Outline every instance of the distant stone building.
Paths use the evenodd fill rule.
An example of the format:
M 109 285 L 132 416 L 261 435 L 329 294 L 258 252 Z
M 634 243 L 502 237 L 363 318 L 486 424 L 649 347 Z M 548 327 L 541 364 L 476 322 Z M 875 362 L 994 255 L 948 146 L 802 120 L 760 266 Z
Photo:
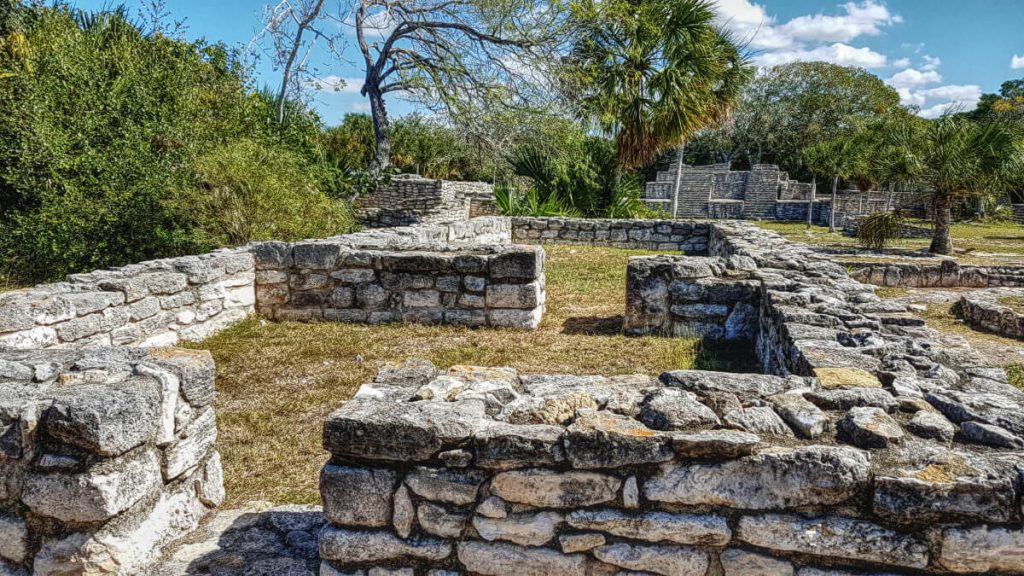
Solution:
M 356 203 L 357 215 L 362 223 L 370 227 L 387 227 L 420 224 L 436 224 L 460 221 L 479 216 L 498 215 L 492 184 L 482 182 L 460 182 L 430 179 L 412 174 L 401 174 L 393 177 L 390 183 L 373 193 L 358 199 Z
M 775 165 L 757 164 L 747 171 L 731 170 L 729 164 L 718 164 L 699 166 L 683 165 L 681 172 L 677 161 L 673 159 L 666 168 L 656 171 L 653 180 L 646 182 L 644 200 L 649 206 L 677 218 L 807 220 L 813 184 L 790 179 L 788 174 Z M 869 214 L 898 206 L 909 206 L 905 195 L 890 196 L 888 192 L 878 191 L 863 193 L 857 190 L 839 190 L 836 209 L 837 223 L 841 224 L 848 216 Z M 831 210 L 831 189 L 819 184 L 813 208 L 813 220 L 819 223 L 827 223 Z

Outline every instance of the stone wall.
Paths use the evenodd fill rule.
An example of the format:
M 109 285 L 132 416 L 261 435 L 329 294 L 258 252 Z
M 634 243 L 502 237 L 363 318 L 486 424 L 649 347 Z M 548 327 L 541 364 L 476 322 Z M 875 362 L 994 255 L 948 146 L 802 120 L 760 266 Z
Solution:
M 525 246 L 483 247 L 452 251 L 408 250 L 401 251 L 354 247 L 340 242 L 319 241 L 307 243 L 266 243 L 256 248 L 257 286 L 257 312 L 275 320 L 358 322 L 378 323 L 407 322 L 477 326 L 536 328 L 541 320 L 545 305 L 544 250 Z
M 512 241 L 523 244 L 561 244 L 595 246 L 636 249 L 679 251 L 691 254 L 701 254 L 707 252 L 708 223 L 667 220 L 580 219 L 572 218 L 546 218 L 512 217 Z
M 758 282 L 752 278 L 753 261 L 742 258 L 729 259 L 685 256 L 653 256 L 649 257 L 631 257 L 628 265 L 626 291 L 627 303 L 623 329 L 628 334 L 657 334 L 669 336 L 699 336 L 710 341 L 753 341 L 756 334 L 760 287 Z
M 253 255 L 242 249 L 217 251 L 208 254 L 143 262 L 119 268 L 69 276 L 66 281 L 0 294 L 0 347 L 29 348 L 77 348 L 112 345 L 135 346 L 161 346 L 174 344 L 180 340 L 202 340 L 252 312 L 254 301 Z
M 1024 340 L 1024 315 L 999 301 L 1004 298 L 1014 298 L 1024 301 L 1024 291 L 1012 289 L 992 289 L 967 293 L 961 296 L 956 306 L 957 313 L 967 324 L 1004 336 Z
M 332 456 L 321 474 L 321 491 L 329 526 L 320 533 L 323 574 L 358 573 L 375 566 L 481 574 L 612 574 L 629 571 L 668 575 L 1024 573 L 1021 496 L 1024 456 L 1024 393 L 1010 386 L 1002 369 L 990 368 L 963 340 L 933 332 L 900 304 L 879 299 L 873 288 L 849 278 L 843 268 L 776 234 L 742 223 L 710 226 L 709 256 L 743 260 L 760 289 L 756 344 L 766 375 L 745 375 L 683 370 L 666 372 L 656 379 L 645 376 L 520 375 L 508 368 L 453 367 L 442 373 L 424 362 L 389 366 L 325 421 L 324 446 Z
M 943 260 L 937 264 L 885 263 L 839 262 L 849 268 L 851 277 L 861 282 L 888 287 L 919 287 L 923 288 L 940 287 L 993 288 L 998 287 L 1024 287 L 1024 266 L 1003 265 L 999 266 L 983 266 L 961 265 L 952 260 Z
M 175 349 L 98 348 L 87 351 L 0 349 L 0 575 L 144 574 L 166 544 L 195 528 L 208 509 L 219 505 L 224 497 L 220 458 L 215 448 L 214 365 L 209 353 Z
M 1012 204 L 1011 207 L 1013 215 L 1013 219 L 1016 223 L 1024 225 L 1024 204 Z
M 417 224 L 432 224 L 461 221 L 480 215 L 493 215 L 497 212 L 493 200 L 493 188 L 491 184 L 480 182 L 460 182 L 430 179 L 410 174 L 401 174 L 393 177 L 389 183 L 373 193 L 356 200 L 357 214 L 362 222 L 369 227 L 383 227 L 406 226 Z

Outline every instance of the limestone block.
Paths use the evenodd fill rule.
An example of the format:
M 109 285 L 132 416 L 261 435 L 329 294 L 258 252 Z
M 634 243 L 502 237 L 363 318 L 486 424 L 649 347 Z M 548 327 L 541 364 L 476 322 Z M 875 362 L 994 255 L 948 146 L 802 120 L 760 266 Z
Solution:
M 621 484 L 620 480 L 614 477 L 597 473 L 572 471 L 560 473 L 554 471 L 538 469 L 532 469 L 498 473 L 493 479 L 490 488 L 491 493 L 507 501 L 525 504 L 541 508 L 571 508 L 594 505 L 614 500 Z
M 587 558 L 581 554 L 563 554 L 547 548 L 529 548 L 511 544 L 489 543 L 471 541 L 459 543 L 457 547 L 458 560 L 471 572 L 485 576 L 587 576 Z
M 821 436 L 825 431 L 829 421 L 827 416 L 816 406 L 799 395 L 795 394 L 776 394 L 766 399 L 771 402 L 779 416 L 803 437 L 812 439 Z
M 568 554 L 579 552 L 584 552 L 604 545 L 606 541 L 604 535 L 597 533 L 583 533 L 579 534 L 564 534 L 559 536 L 559 542 L 562 552 Z
M 475 502 L 480 485 L 486 476 L 479 471 L 460 471 L 422 467 L 418 467 L 406 476 L 405 483 L 413 492 L 422 497 L 435 502 L 444 502 L 459 505 L 465 505 Z
M 941 554 L 938 559 L 938 563 L 949 570 L 959 573 L 974 572 L 1002 572 L 1013 573 L 1024 572 L 1024 531 L 1019 528 L 1010 528 L 981 526 L 970 528 L 951 528 L 944 530 L 942 535 Z
M 708 430 L 694 433 L 684 433 L 678 432 L 670 434 L 673 450 L 679 456 L 694 458 L 731 458 L 751 454 L 760 443 L 760 439 L 757 435 L 744 432 L 729 430 Z
M 541 306 L 532 310 L 514 309 L 493 309 L 488 311 L 488 318 L 489 322 L 492 327 L 500 327 L 526 329 L 530 330 L 535 329 L 540 325 L 544 311 Z
M 788 561 L 775 558 L 762 554 L 739 549 L 729 549 L 722 552 L 720 556 L 724 576 L 794 576 L 794 571 L 792 564 Z
M 850 409 L 846 416 L 837 426 L 838 430 L 856 445 L 865 448 L 884 448 L 892 444 L 902 441 L 904 434 L 902 427 L 882 409 L 871 407 L 855 407 Z
M 682 430 L 713 426 L 719 424 L 719 420 L 715 412 L 697 400 L 696 394 L 686 391 L 669 388 L 655 392 L 646 398 L 641 406 L 639 420 L 651 428 L 657 430 Z
M 473 525 L 480 537 L 488 541 L 503 540 L 526 546 L 542 546 L 554 538 L 556 531 L 565 519 L 561 513 L 546 511 L 547 512 L 510 514 L 503 518 L 490 518 L 483 516 L 474 516 Z
M 133 378 L 115 385 L 95 384 L 68 387 L 62 390 L 50 409 L 44 414 L 41 424 L 46 433 L 59 440 L 103 456 L 117 456 L 154 438 L 157 431 L 157 418 L 160 402 L 158 384 L 149 378 Z
M 598 531 L 626 538 L 651 542 L 669 542 L 679 544 L 722 546 L 730 541 L 732 534 L 724 517 L 714 515 L 680 514 L 663 512 L 630 513 L 612 509 L 580 509 L 569 512 L 566 516 L 567 524 L 575 529 Z
M 24 519 L 0 513 L 0 558 L 19 564 L 26 560 L 28 553 L 28 531 Z
M 673 453 L 669 437 L 655 432 L 633 419 L 606 411 L 597 411 L 586 409 L 579 409 L 575 420 L 565 432 L 565 452 L 575 468 L 591 469 L 598 468 L 612 468 L 630 465 L 663 462 L 672 459 Z
M 109 519 L 132 506 L 155 487 L 161 484 L 160 463 L 156 453 L 151 450 L 140 450 L 117 458 L 101 462 L 80 473 L 42 473 L 34 472 L 27 475 L 21 498 L 35 513 L 67 522 L 91 522 Z
M 392 524 L 397 534 L 402 538 L 407 538 L 410 534 L 415 517 L 416 512 L 409 495 L 409 491 L 405 485 L 401 485 L 395 493 L 393 497 L 393 509 Z
M 544 425 L 515 425 L 500 423 L 492 423 L 473 434 L 473 450 L 476 455 L 475 465 L 483 468 L 504 470 L 523 467 L 556 465 L 566 460 L 563 444 L 564 429 L 560 426 Z
M 338 466 L 328 464 L 323 467 L 320 478 L 320 490 L 324 506 L 324 515 L 331 521 L 340 525 L 374 527 L 382 527 L 390 525 L 392 520 L 392 494 L 398 479 L 396 472 L 387 470 Z
M 206 407 L 187 427 L 182 438 L 166 447 L 164 451 L 164 477 L 168 480 L 174 479 L 197 466 L 205 458 L 212 448 L 217 438 L 216 416 L 212 407 Z
M 420 526 L 428 533 L 445 538 L 459 538 L 464 530 L 467 520 L 467 514 L 460 512 L 452 512 L 441 506 L 428 502 L 422 502 L 417 509 L 417 516 Z
M 486 306 L 494 308 L 532 309 L 544 303 L 544 293 L 543 288 L 539 281 L 534 281 L 527 284 L 491 284 L 486 287 Z
M 709 560 L 705 552 L 690 547 L 637 545 L 620 543 L 598 547 L 593 553 L 598 560 L 629 570 L 640 571 L 667 576 L 704 576 L 708 570 Z
M 864 451 L 843 447 L 811 446 L 801 448 L 768 452 L 720 463 L 708 464 L 663 464 L 659 472 L 643 483 L 643 492 L 647 499 L 661 502 L 694 505 L 714 505 L 745 509 L 764 509 L 799 506 L 838 504 L 852 497 L 868 485 L 870 474 L 870 460 Z
M 766 549 L 853 560 L 859 560 L 910 568 L 922 569 L 927 566 L 929 558 L 928 546 L 925 541 L 915 536 L 899 533 L 868 522 L 839 517 L 807 518 L 778 514 L 769 514 L 762 516 L 746 516 L 739 521 L 738 538 L 747 543 Z
M 357 564 L 362 563 L 385 563 L 405 558 L 433 561 L 439 561 L 449 556 L 453 550 L 451 544 L 442 540 L 432 538 L 418 537 L 407 539 L 400 539 L 388 531 L 357 531 L 326 525 L 319 534 L 319 556 L 326 560 Z

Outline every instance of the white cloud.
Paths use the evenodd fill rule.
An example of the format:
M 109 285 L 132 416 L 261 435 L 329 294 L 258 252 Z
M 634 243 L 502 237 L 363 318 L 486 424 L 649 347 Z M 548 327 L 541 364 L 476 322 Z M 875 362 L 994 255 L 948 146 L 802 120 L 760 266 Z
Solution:
M 797 17 L 780 27 L 784 33 L 798 41 L 839 42 L 848 42 L 863 35 L 874 36 L 880 34 L 881 28 L 903 21 L 900 16 L 891 14 L 885 5 L 871 0 L 860 3 L 849 2 L 840 6 L 846 15 L 833 16 L 820 14 Z
M 911 68 L 909 68 L 895 74 L 884 82 L 897 89 L 904 88 L 912 88 L 942 81 L 942 76 L 937 72 L 933 70 L 925 71 L 921 71 Z
M 866 47 L 859 48 L 840 43 L 836 43 L 831 45 L 814 47 L 810 49 L 804 48 L 767 52 L 754 57 L 754 61 L 758 66 L 769 67 L 797 61 L 824 61 L 846 66 L 854 66 L 866 68 L 876 68 L 885 66 L 887 62 L 887 57 Z
M 763 5 L 752 3 L 748 0 L 718 0 L 716 7 L 716 25 L 732 33 L 739 42 L 748 44 L 750 48 L 770 50 L 788 47 L 793 44 L 793 39 L 781 33 L 774 26 L 775 19 L 768 15 Z
M 355 102 L 352 106 L 352 110 L 358 112 L 369 112 L 371 109 L 370 104 L 366 102 Z
M 321 78 L 315 78 L 307 81 L 306 85 L 317 91 L 324 92 L 333 92 L 349 94 L 359 94 L 363 83 L 363 78 L 346 78 L 332 75 Z
M 979 85 L 946 85 L 920 91 L 920 94 L 929 99 L 946 100 L 958 102 L 971 106 L 975 106 L 983 93 Z
M 1011 69 L 1024 69 L 1024 56 L 1016 55 L 1016 54 L 1012 57 L 1010 65 Z
M 894 61 L 890 64 L 895 68 L 905 68 L 909 67 L 911 62 L 909 58 L 901 58 Z
M 900 104 L 906 106 L 923 106 L 925 102 L 925 96 L 917 92 L 912 91 L 908 88 L 898 88 L 897 91 L 900 97 Z
M 919 116 L 930 119 L 938 118 L 949 112 L 955 112 L 963 108 L 956 102 L 947 102 L 923 109 L 919 112 Z
M 927 71 L 936 70 L 942 63 L 940 58 L 931 56 L 926 54 L 922 56 L 923 63 L 920 69 Z

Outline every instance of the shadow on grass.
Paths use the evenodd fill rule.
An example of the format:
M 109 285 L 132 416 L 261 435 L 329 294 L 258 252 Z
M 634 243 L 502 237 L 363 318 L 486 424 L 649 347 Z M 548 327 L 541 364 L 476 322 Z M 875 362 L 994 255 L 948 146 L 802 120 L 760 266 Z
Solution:
M 612 336 L 621 334 L 624 320 L 624 315 L 614 315 L 616 316 L 601 317 L 597 316 L 587 317 L 573 317 L 567 318 L 563 324 L 561 333 L 569 335 L 608 335 Z

